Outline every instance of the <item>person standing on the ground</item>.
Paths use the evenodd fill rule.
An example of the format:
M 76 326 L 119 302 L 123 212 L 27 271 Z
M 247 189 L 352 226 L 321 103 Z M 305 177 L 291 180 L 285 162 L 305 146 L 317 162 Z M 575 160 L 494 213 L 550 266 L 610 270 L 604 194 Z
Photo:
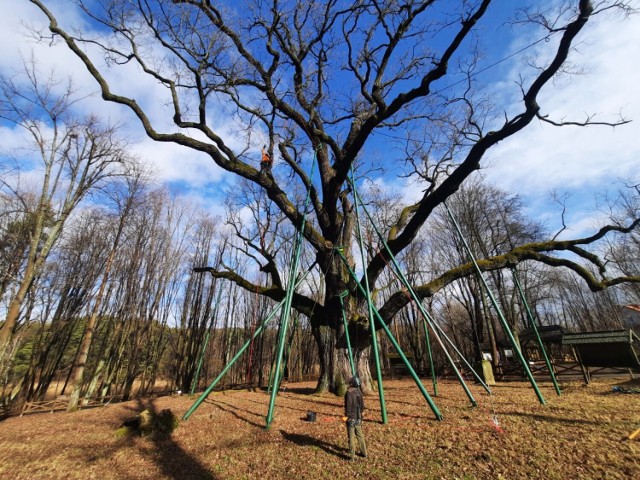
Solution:
M 349 450 L 351 459 L 355 459 L 355 440 L 357 439 L 361 456 L 366 458 L 367 454 L 366 445 L 362 429 L 362 416 L 364 409 L 364 401 L 360 385 L 360 381 L 358 377 L 352 377 L 350 381 L 350 385 L 345 395 L 345 415 L 348 437 Z

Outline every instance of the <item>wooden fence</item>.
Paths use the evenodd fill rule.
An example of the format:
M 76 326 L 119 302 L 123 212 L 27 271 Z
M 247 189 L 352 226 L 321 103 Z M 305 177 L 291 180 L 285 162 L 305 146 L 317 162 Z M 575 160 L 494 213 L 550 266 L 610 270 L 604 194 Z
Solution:
M 54 400 L 42 401 L 26 402 L 21 409 L 20 416 L 27 414 L 40 413 L 52 413 L 56 411 L 63 411 L 67 409 L 69 401 L 69 398 L 62 397 Z M 94 408 L 122 401 L 123 396 L 120 394 L 93 398 L 83 399 L 78 403 L 78 409 Z
M 580 378 L 588 381 L 592 378 L 620 377 L 629 376 L 634 379 L 634 372 L 632 369 L 619 367 L 589 367 L 581 365 L 579 362 L 572 362 L 564 361 L 562 362 L 554 362 L 552 365 L 556 378 L 560 380 L 574 380 Z M 524 372 L 519 363 L 512 362 L 507 364 L 501 364 L 496 370 L 495 375 L 497 380 L 520 379 L 525 378 Z M 535 378 L 550 378 L 546 362 L 530 362 L 530 369 Z

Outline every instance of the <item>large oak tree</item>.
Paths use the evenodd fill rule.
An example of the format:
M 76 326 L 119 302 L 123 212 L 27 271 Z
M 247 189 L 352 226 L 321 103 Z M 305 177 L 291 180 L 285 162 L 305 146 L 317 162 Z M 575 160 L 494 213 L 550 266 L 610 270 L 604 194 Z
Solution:
M 335 388 L 349 372 L 338 295 L 346 289 L 350 290 L 349 319 L 365 385 L 369 381 L 366 306 L 333 247 L 343 245 L 348 256 L 353 244 L 355 219 L 348 181 L 352 167 L 361 176 L 378 167 L 390 174 L 414 176 L 425 190 L 417 202 L 399 209 L 385 231 L 390 249 L 398 255 L 412 243 L 430 215 L 476 171 L 491 147 L 525 129 L 534 120 L 560 126 L 588 126 L 594 119 L 553 119 L 539 103 L 540 92 L 565 68 L 573 45 L 592 17 L 605 12 L 630 10 L 626 1 L 568 1 L 555 11 L 520 10 L 521 29 L 534 24 L 544 32 L 545 62 L 529 69 L 516 86 L 520 101 L 508 106 L 491 104 L 479 88 L 482 27 L 496 9 L 490 0 L 459 2 L 379 0 L 310 2 L 305 0 L 218 2 L 203 0 L 147 0 L 78 2 L 94 31 L 75 32 L 62 26 L 45 1 L 30 0 L 48 17 L 50 33 L 76 55 L 96 81 L 105 100 L 123 105 L 136 115 L 150 139 L 178 144 L 206 154 L 221 168 L 260 188 L 291 225 L 300 226 L 305 214 L 295 194 L 309 191 L 311 207 L 304 238 L 324 278 L 320 305 L 304 293 L 294 295 L 293 308 L 310 317 L 322 359 L 318 389 Z M 599 257 L 583 248 L 612 232 L 627 232 L 638 225 L 637 218 L 624 224 L 610 225 L 585 238 L 519 244 L 505 254 L 480 260 L 483 270 L 503 269 L 529 259 L 573 269 L 594 291 L 639 277 L 608 276 Z M 227 268 L 211 272 L 278 301 L 283 298 L 287 280 L 280 267 L 287 262 L 269 244 L 243 237 L 246 248 L 270 276 L 270 286 L 263 286 Z M 109 82 L 110 69 L 133 66 L 166 89 L 167 118 L 154 118 L 134 89 L 116 91 Z M 415 287 L 420 297 L 428 297 L 456 279 L 473 274 L 473 265 L 464 263 Z M 388 263 L 387 253 L 382 248 L 369 255 L 365 269 L 369 284 L 375 290 Z M 398 290 L 379 308 L 388 323 L 407 302 L 407 296 Z M 257 169 L 262 143 L 276 163 L 273 172 Z M 595 277 L 582 262 L 594 264 L 600 275 Z M 309 173 L 312 156 L 317 156 L 314 178 Z M 375 150 L 384 151 L 377 165 L 372 159 Z M 607 122 L 608 126 L 627 122 L 623 118 Z M 406 155 L 393 152 L 401 145 Z

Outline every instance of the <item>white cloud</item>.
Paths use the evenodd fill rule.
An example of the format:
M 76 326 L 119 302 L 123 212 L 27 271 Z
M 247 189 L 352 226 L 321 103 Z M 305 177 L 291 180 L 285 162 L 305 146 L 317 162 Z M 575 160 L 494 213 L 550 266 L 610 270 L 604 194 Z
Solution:
M 26 151 L 31 140 L 32 140 L 25 129 L 13 126 L 4 125 L 0 125 L 0 154 L 7 155 L 12 155 L 17 157 Z
M 42 29 L 47 34 L 45 16 L 36 8 L 27 2 L 15 2 L 11 9 L 6 9 L 0 17 L 0 42 L 9 46 L 0 57 L 0 68 L 5 75 L 22 72 L 24 59 L 35 58 L 38 70 L 44 74 L 55 71 L 58 79 L 64 79 L 65 75 L 71 74 L 79 96 L 88 96 L 76 106 L 76 113 L 83 115 L 97 113 L 105 122 L 122 124 L 133 150 L 142 160 L 152 164 L 160 181 L 183 183 L 196 190 L 226 180 L 224 171 L 215 165 L 212 159 L 205 155 L 175 144 L 152 142 L 145 134 L 139 121 L 127 108 L 101 100 L 96 82 L 76 56 L 58 41 L 52 44 L 28 39 L 25 35 L 30 28 Z M 113 92 L 135 98 L 143 107 L 155 128 L 163 132 L 174 132 L 178 129 L 172 123 L 173 112 L 169 103 L 170 98 L 167 89 L 146 75 L 133 64 L 102 70 Z M 82 16 L 74 5 L 67 2 L 48 2 L 47 5 L 65 28 L 81 26 L 88 30 Z M 232 149 L 239 145 L 228 126 L 217 133 L 227 140 Z M 18 142 L 6 137 L 13 132 L 3 128 L 2 135 L 4 146 Z M 92 57 L 98 63 L 102 62 L 102 55 L 94 51 Z M 212 117 L 211 122 L 223 124 L 222 120 Z M 193 137 L 202 138 L 197 132 L 191 132 Z
M 565 239 L 578 238 L 582 236 L 594 234 L 599 228 L 608 223 L 609 217 L 601 212 L 596 212 L 593 214 L 586 214 L 582 211 L 568 219 L 567 225 L 567 229 L 562 232 L 558 237 L 560 240 Z
M 503 188 L 535 198 L 547 195 L 550 190 L 572 191 L 581 194 L 605 190 L 616 179 L 636 176 L 640 162 L 640 149 L 637 138 L 637 123 L 640 119 L 640 68 L 635 60 L 640 56 L 640 16 L 625 20 L 603 17 L 595 17 L 588 23 L 577 52 L 573 52 L 571 59 L 577 64 L 585 66 L 587 73 L 562 80 L 545 88 L 540 97 L 541 113 L 556 121 L 566 120 L 583 121 L 587 114 L 596 114 L 595 121 L 615 121 L 619 112 L 635 122 L 614 128 L 604 126 L 578 127 L 555 127 L 535 120 L 525 131 L 510 138 L 491 152 L 489 166 L 486 170 L 489 180 Z
M 388 177 L 378 176 L 374 178 L 366 178 L 360 187 L 363 191 L 361 193 L 365 194 L 373 188 L 378 189 L 385 194 L 398 195 L 402 204 L 412 204 L 418 202 L 424 195 L 425 186 L 421 183 L 407 177 Z
M 506 141 L 491 152 L 485 163 L 487 179 L 500 187 L 524 195 L 531 208 L 543 220 L 550 206 L 547 197 L 550 190 L 574 192 L 573 213 L 589 219 L 594 207 L 593 201 L 582 203 L 582 199 L 606 188 L 618 178 L 637 176 L 640 149 L 637 139 L 637 123 L 640 119 L 640 67 L 636 61 L 640 53 L 640 15 L 624 21 L 600 15 L 590 20 L 580 38 L 581 43 L 571 57 L 577 63 L 586 66 L 587 74 L 563 80 L 545 88 L 539 98 L 543 112 L 556 120 L 566 119 L 583 120 L 586 113 L 598 113 L 598 120 L 613 120 L 619 111 L 635 122 L 613 129 L 605 127 L 570 127 L 556 128 L 535 121 L 522 132 Z M 192 195 L 201 190 L 211 192 L 216 184 L 232 182 L 232 176 L 222 171 L 206 156 L 173 144 L 152 142 L 146 138 L 137 119 L 124 108 L 104 101 L 96 94 L 81 104 L 83 112 L 95 112 L 113 122 L 123 122 L 136 153 L 155 166 L 161 180 L 188 184 Z M 55 67 L 60 74 L 73 73 L 74 83 L 85 94 L 98 91 L 96 84 L 76 57 L 62 45 L 28 42 L 19 34 L 24 31 L 22 20 L 45 27 L 44 16 L 29 2 L 13 2 L 0 17 L 0 41 L 6 46 L 0 59 L 0 69 L 5 73 L 21 69 L 21 57 L 28 57 L 32 49 L 42 71 Z M 114 92 L 135 95 L 150 114 L 156 127 L 173 131 L 166 89 L 143 75 L 136 66 L 110 69 L 107 74 Z M 416 201 L 422 194 L 420 186 L 402 179 L 385 177 L 374 180 L 382 187 L 399 191 L 407 201 Z M 84 25 L 83 18 L 69 1 L 46 2 L 66 25 Z M 235 134 L 233 122 L 223 121 L 225 114 L 216 110 L 210 124 L 222 127 L 222 134 L 232 148 L 240 151 L 245 145 Z M 501 78 L 493 87 L 518 93 L 513 83 Z M 529 40 L 522 36 L 513 40 L 513 52 Z M 0 135 L 4 146 L 13 143 L 6 129 Z M 261 139 L 254 138 L 257 165 Z M 551 46 L 543 41 L 538 47 L 541 55 Z M 510 78 L 516 80 L 519 68 L 514 68 Z M 585 226 L 587 222 L 576 217 L 576 223 Z
M 196 188 L 202 187 L 221 181 L 224 173 L 207 155 L 195 152 L 190 149 L 176 144 L 155 142 L 145 138 L 140 141 L 131 145 L 132 152 L 151 164 L 159 180 L 163 182 L 184 182 Z

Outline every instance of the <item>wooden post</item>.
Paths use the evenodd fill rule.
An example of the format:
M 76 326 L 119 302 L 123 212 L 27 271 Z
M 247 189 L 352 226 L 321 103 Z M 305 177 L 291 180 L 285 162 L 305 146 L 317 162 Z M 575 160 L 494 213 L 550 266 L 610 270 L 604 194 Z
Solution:
M 590 382 L 590 378 L 588 368 L 584 366 L 578 352 L 572 344 L 572 349 L 574 356 L 578 361 L 580 365 L 583 375 L 586 384 L 588 385 Z

